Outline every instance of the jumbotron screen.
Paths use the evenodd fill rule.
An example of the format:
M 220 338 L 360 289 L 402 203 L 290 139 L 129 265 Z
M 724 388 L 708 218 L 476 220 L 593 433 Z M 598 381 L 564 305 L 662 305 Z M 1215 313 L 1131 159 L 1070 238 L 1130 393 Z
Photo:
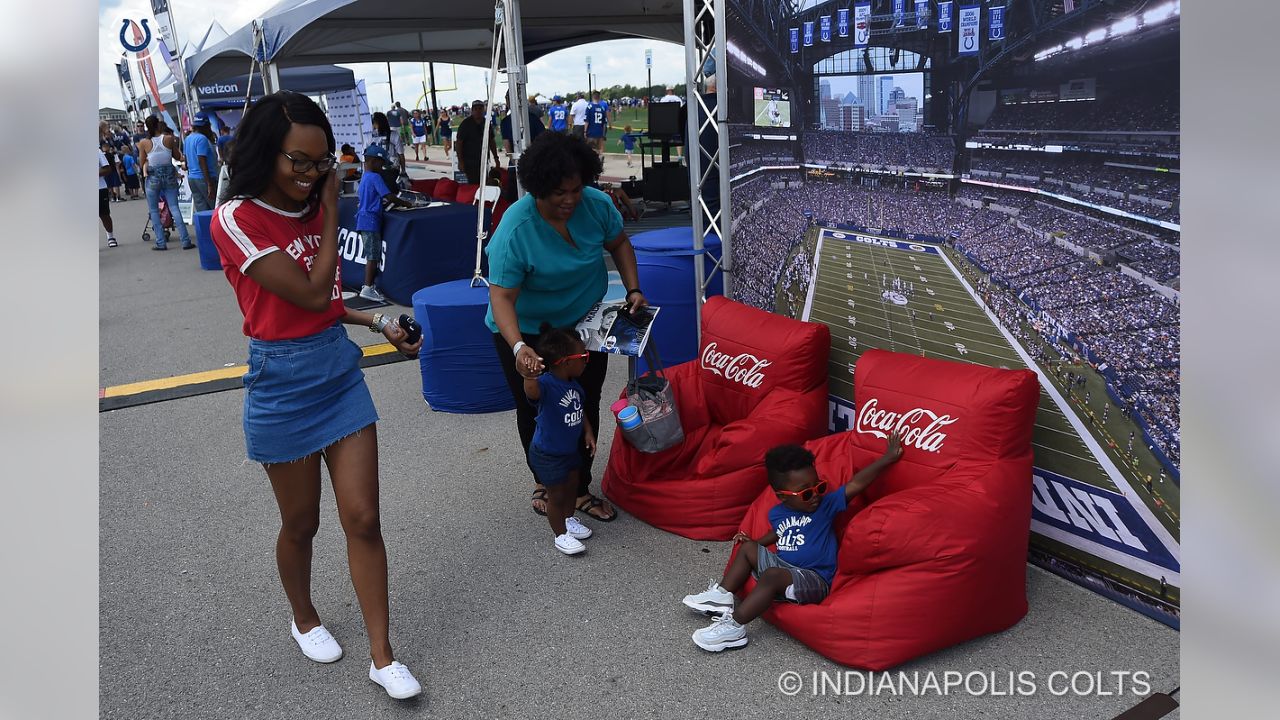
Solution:
M 787 91 L 782 89 L 754 87 L 754 108 L 753 125 L 765 127 L 791 127 L 790 99 Z

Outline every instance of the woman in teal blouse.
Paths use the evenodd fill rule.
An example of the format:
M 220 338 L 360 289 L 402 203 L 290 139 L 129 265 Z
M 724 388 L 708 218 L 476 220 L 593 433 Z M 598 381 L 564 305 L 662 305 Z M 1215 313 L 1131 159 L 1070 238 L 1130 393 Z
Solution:
M 621 216 L 607 195 L 591 186 L 603 171 L 599 157 L 582 139 L 559 133 L 541 133 L 522 156 L 517 173 L 527 194 L 508 208 L 486 249 L 490 273 L 490 303 L 486 319 L 516 405 L 517 425 L 526 457 L 535 427 L 535 409 L 524 397 L 522 376 L 538 375 L 544 368 L 535 350 L 543 321 L 557 327 L 571 327 L 607 292 L 608 278 L 603 253 L 608 251 L 628 291 L 626 297 L 632 312 L 648 304 L 639 287 L 636 257 Z M 599 433 L 600 397 L 608 360 L 607 353 L 592 352 L 585 372 L 579 380 L 585 392 L 583 408 L 594 432 Z M 583 445 L 576 507 L 598 521 L 612 521 L 617 510 L 590 492 L 592 453 Z M 545 515 L 545 489 L 537 485 L 531 502 L 536 513 Z

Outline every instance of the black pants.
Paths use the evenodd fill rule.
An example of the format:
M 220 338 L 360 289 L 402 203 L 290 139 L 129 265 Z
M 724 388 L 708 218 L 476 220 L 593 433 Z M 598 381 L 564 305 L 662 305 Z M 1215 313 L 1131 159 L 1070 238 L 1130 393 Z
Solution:
M 515 402 L 518 431 L 528 465 L 528 450 L 536 428 L 536 408 L 525 396 L 522 376 L 516 371 L 514 353 L 500 333 L 494 333 L 495 347 L 507 382 Z M 586 419 L 590 422 L 598 442 L 600 435 L 600 403 L 602 389 L 607 369 L 609 353 L 591 352 L 584 373 L 578 380 L 585 392 L 583 405 Z M 591 472 L 593 459 L 584 445 L 579 447 L 581 462 L 577 495 L 582 496 L 588 493 L 592 477 Z M 526 333 L 521 336 L 528 345 L 536 347 L 540 335 Z

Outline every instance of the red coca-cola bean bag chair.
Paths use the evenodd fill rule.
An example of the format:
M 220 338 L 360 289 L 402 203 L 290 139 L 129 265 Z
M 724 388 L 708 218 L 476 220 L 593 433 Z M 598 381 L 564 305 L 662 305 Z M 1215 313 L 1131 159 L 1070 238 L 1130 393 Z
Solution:
M 471 184 L 460 184 L 457 188 L 456 195 L 454 201 L 461 204 L 473 204 L 476 196 L 480 188 L 479 185 Z
M 731 539 L 748 507 L 768 483 L 762 460 L 769 447 L 820 437 L 827 432 L 827 382 L 830 335 L 826 325 L 796 321 L 713 295 L 702 307 L 701 358 L 669 368 L 668 372 L 686 439 L 682 444 L 656 454 L 639 453 L 619 434 L 614 438 L 602 488 L 612 502 L 656 527 L 697 540 Z
M 410 185 L 412 190 L 420 193 L 428 197 L 432 196 L 438 182 L 438 178 L 424 179 L 410 180 Z
M 824 656 L 844 665 L 879 671 L 957 643 L 1012 627 L 1027 613 L 1025 567 L 1031 517 L 1032 435 L 1039 395 L 1038 377 L 1030 370 L 1005 370 L 870 349 L 856 362 L 854 397 L 857 409 L 849 431 L 804 443 L 815 456 L 819 477 L 839 487 L 884 452 L 887 434 L 896 429 L 902 433 L 904 453 L 835 519 L 840 551 L 830 594 L 818 605 L 775 604 L 763 617 Z M 779 501 L 768 489 L 755 500 L 740 528 L 753 539 L 769 531 L 768 510 Z

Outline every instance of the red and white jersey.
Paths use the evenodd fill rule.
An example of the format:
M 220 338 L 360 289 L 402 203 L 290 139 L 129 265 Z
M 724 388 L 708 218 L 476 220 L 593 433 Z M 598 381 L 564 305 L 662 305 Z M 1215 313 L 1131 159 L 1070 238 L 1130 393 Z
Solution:
M 304 221 L 305 211 L 294 213 L 283 211 L 257 199 L 235 198 L 217 207 L 211 222 L 211 235 L 220 255 L 224 272 L 233 288 L 244 317 L 243 332 L 247 336 L 263 340 L 279 340 L 299 338 L 320 332 L 345 315 L 341 286 L 341 263 L 336 269 L 329 308 L 321 313 L 306 310 L 269 291 L 244 274 L 252 263 L 272 252 L 284 251 L 306 272 L 310 272 L 319 248 L 323 224 L 323 210 L 318 211 L 311 219 Z

